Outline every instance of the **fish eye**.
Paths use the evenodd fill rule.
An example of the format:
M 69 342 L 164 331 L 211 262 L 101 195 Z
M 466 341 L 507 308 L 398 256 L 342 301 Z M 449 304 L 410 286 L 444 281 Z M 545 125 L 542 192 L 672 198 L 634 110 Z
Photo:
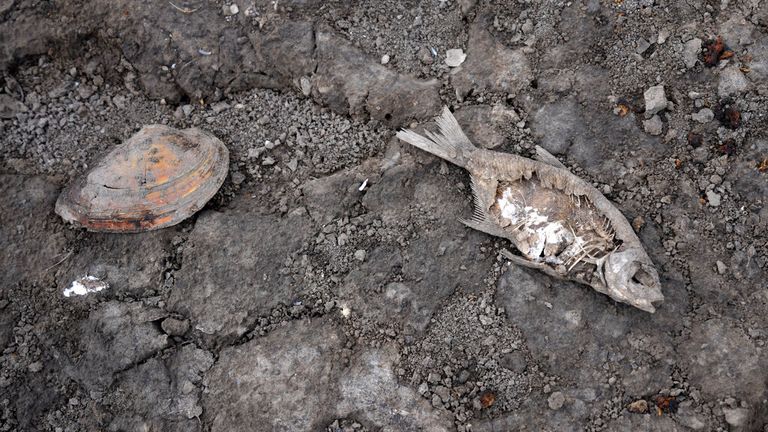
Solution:
M 631 279 L 632 282 L 638 284 L 646 286 L 653 285 L 654 279 L 651 274 L 650 274 L 641 268 L 639 268 L 634 274 Z

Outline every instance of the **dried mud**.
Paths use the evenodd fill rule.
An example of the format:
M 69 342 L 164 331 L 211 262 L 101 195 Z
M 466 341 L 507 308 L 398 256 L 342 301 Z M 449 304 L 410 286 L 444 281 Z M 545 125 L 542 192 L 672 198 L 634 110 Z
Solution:
M 321 2 L 315 0 L 157 1 L 78 1 L 0 0 L 0 281 L 0 430 L 197 431 L 277 430 L 384 431 L 624 431 L 637 430 L 768 431 L 768 380 L 766 376 L 768 225 L 768 3 L 755 1 L 690 2 L 641 0 L 556 2 L 436 1 Z M 471 215 L 468 175 L 459 169 L 395 140 L 396 128 L 428 122 L 447 104 L 479 146 L 531 156 L 534 143 L 543 146 L 614 201 L 631 222 L 660 271 L 665 302 L 653 315 L 619 304 L 585 287 L 511 265 L 498 255 L 509 243 L 463 227 L 457 219 Z M 153 122 L 179 128 L 198 127 L 217 136 L 230 150 L 230 175 L 203 211 L 176 226 L 144 234 L 96 234 L 66 226 L 52 211 L 59 192 L 110 149 Z M 109 282 L 109 289 L 82 297 L 63 297 L 63 289 L 87 274 Z M 457 68 L 445 66 L 445 51 L 462 47 L 468 58 Z

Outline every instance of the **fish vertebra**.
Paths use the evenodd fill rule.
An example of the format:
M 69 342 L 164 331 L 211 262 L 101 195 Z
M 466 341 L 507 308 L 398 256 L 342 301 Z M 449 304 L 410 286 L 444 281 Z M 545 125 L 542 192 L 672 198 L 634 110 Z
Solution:
M 475 208 L 473 218 L 461 221 L 471 228 L 512 241 L 521 256 L 503 250 L 504 255 L 517 264 L 537 269 L 559 279 L 568 279 L 588 285 L 618 301 L 652 313 L 663 300 L 657 271 L 631 226 L 619 210 L 595 188 L 572 173 L 552 155 L 542 148 L 537 147 L 538 160 L 477 148 L 469 140 L 447 107 L 437 120 L 439 133 L 425 132 L 426 137 L 408 129 L 396 133 L 399 139 L 462 167 L 470 171 Z

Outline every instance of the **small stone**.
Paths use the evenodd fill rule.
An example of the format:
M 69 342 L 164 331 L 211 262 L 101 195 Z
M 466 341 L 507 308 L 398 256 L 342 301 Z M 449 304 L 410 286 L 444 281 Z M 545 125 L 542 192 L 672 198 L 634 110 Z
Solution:
M 722 97 L 739 94 L 747 90 L 749 86 L 749 82 L 747 79 L 738 67 L 734 65 L 726 68 L 721 72 L 718 87 L 718 95 Z
M 682 414 L 684 415 L 678 414 L 678 418 L 680 423 L 685 426 L 691 429 L 696 430 L 702 430 L 707 425 L 696 416 L 692 414 L 688 415 Z
M 24 104 L 16 100 L 9 95 L 5 94 L 0 94 L 0 119 L 10 119 L 14 118 L 17 114 L 22 112 L 26 112 L 28 109 Z
M 718 274 L 723 275 L 726 273 L 727 269 L 726 265 L 721 261 L 719 260 L 716 261 L 716 266 Z
M 384 65 L 388 64 L 390 60 L 390 56 L 388 54 L 384 54 L 381 58 L 381 64 Z
M 80 85 L 77 90 L 78 94 L 79 95 L 81 99 L 85 100 L 89 98 L 94 94 L 95 90 L 93 87 L 86 85 Z
M 432 55 L 430 50 L 426 47 L 422 47 L 419 51 L 418 53 L 418 57 L 421 62 L 422 63 L 426 65 L 431 65 L 434 61 L 434 59 Z
M 633 402 L 628 405 L 628 410 L 633 413 L 642 414 L 648 412 L 648 403 L 645 399 L 641 399 Z
M 466 59 L 466 55 L 462 49 L 449 49 L 446 53 L 445 63 L 450 67 L 457 67 L 463 63 Z
M 482 325 L 485 326 L 491 325 L 493 323 L 493 319 L 486 315 L 482 314 L 479 316 L 479 320 Z
M 237 172 L 233 172 L 231 176 L 232 182 L 234 185 L 238 185 L 242 184 L 245 180 L 245 175 L 241 173 L 236 171 Z
M 534 30 L 534 26 L 532 21 L 528 18 L 523 25 L 521 27 L 522 32 L 525 34 L 529 34 Z
M 645 108 L 645 112 L 646 118 L 649 118 L 655 114 L 667 108 L 668 102 L 665 93 L 665 88 L 661 85 L 651 87 L 644 92 Z
M 664 44 L 669 37 L 671 32 L 667 29 L 661 29 L 657 37 L 657 44 L 662 45 L 660 44 Z
M 648 50 L 652 44 L 643 38 L 641 38 L 637 41 L 636 46 L 636 52 L 637 54 L 641 54 Z
M 700 55 L 702 47 L 702 39 L 695 38 L 685 43 L 683 50 L 683 61 L 687 69 L 693 68 L 696 64 Z
M 710 206 L 714 207 L 718 207 L 720 205 L 721 201 L 721 196 L 713 191 L 712 192 L 711 190 L 706 192 L 706 196 Z
M 442 406 L 443 406 L 440 398 L 438 395 L 434 394 L 432 397 L 432 406 L 436 408 L 442 408 Z
M 730 408 L 724 408 L 723 411 L 727 423 L 732 426 L 737 428 L 741 427 L 745 425 L 749 419 L 750 415 L 749 410 L 742 408 L 728 409 Z
M 28 365 L 28 370 L 31 372 L 36 373 L 41 371 L 43 367 L 42 361 L 41 363 L 39 360 Z
M 714 114 L 712 110 L 708 108 L 704 108 L 697 112 L 691 115 L 692 119 L 700 123 L 707 123 L 714 119 Z
M 649 134 L 654 136 L 658 136 L 662 134 L 663 128 L 663 123 L 658 115 L 654 115 L 648 120 L 643 121 L 643 125 L 645 132 Z
M 270 156 L 266 156 L 262 161 L 261 165 L 262 164 L 264 166 L 270 166 L 275 164 L 276 163 L 275 159 Z
M 423 396 L 424 395 L 428 392 L 428 384 L 425 382 L 423 382 L 419 385 L 418 389 L 418 393 Z
M 229 5 L 225 5 L 222 7 L 222 11 L 225 16 L 232 16 L 238 14 L 239 10 L 238 6 L 236 4 L 233 4 Z
M 300 79 L 300 85 L 302 93 L 305 96 L 309 96 L 311 93 L 311 82 L 308 76 L 302 76 Z
M 359 249 L 360 250 L 356 250 L 354 254 L 354 258 L 358 261 L 362 262 L 365 261 L 367 254 L 365 250 Z
M 428 374 L 427 380 L 428 382 L 434 384 L 438 383 L 440 380 L 440 375 L 436 373 L 432 372 Z
M 443 403 L 446 404 L 450 402 L 450 391 L 447 387 L 440 385 L 434 389 L 434 393 L 439 396 Z
M 562 392 L 554 392 L 549 396 L 548 400 L 548 404 L 551 410 L 559 410 L 563 406 L 565 401 L 565 397 Z
M 194 109 L 194 106 L 190 105 L 191 104 L 186 104 L 181 107 L 182 111 L 186 117 L 190 116 Z
M 229 109 L 230 107 L 231 106 L 227 103 L 222 101 L 216 103 L 211 106 L 211 110 L 212 110 L 214 114 L 218 114 Z
M 182 320 L 170 317 L 162 321 L 161 326 L 162 330 L 167 334 L 173 336 L 181 336 L 185 334 L 189 329 L 190 325 L 188 320 Z
M 297 158 L 293 158 L 287 163 L 287 167 L 293 172 L 295 172 L 298 167 L 298 162 Z

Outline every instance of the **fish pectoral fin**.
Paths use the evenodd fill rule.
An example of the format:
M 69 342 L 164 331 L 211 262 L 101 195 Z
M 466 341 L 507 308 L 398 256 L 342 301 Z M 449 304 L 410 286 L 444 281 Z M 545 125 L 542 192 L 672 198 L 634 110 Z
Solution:
M 563 164 L 553 155 L 545 149 L 537 145 L 535 148 L 536 152 L 536 160 L 546 164 L 554 166 L 558 168 L 565 169 L 567 170 L 567 167 Z
M 469 227 L 476 230 L 498 237 L 509 239 L 508 234 L 504 232 L 503 228 L 486 218 L 484 218 L 476 213 L 472 219 L 459 219 L 460 222 Z
M 506 249 L 499 250 L 504 257 L 508 259 L 513 263 L 521 266 L 538 270 L 543 272 L 554 278 L 562 280 L 566 278 L 561 275 L 554 269 L 545 263 L 541 262 L 533 262 L 528 260 L 523 257 L 514 254 L 510 251 Z
M 486 179 L 473 174 L 470 175 L 471 183 L 471 189 L 474 200 L 475 211 L 475 215 L 482 214 L 483 216 L 494 203 L 498 185 L 498 181 L 494 179 Z

